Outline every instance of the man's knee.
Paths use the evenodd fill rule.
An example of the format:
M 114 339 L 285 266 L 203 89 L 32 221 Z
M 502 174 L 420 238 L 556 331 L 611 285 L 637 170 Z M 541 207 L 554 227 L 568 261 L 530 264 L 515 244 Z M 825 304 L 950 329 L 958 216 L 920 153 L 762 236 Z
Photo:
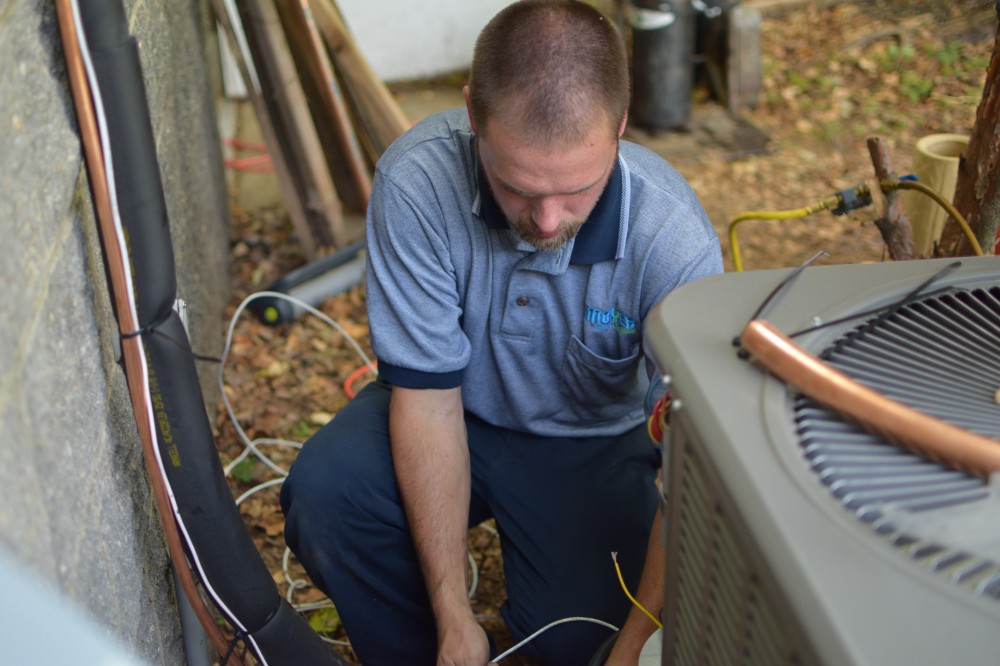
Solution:
M 329 423 L 319 430 L 304 444 L 283 485 L 281 493 L 281 506 L 286 515 L 301 510 L 320 518 L 331 519 L 336 512 L 373 501 L 377 495 L 394 492 L 394 480 L 387 433 L 387 408 L 388 392 L 378 386 L 370 385 Z
M 332 441 L 315 437 L 305 444 L 282 486 L 280 501 L 287 520 L 297 513 L 303 513 L 311 520 L 324 521 L 337 521 L 353 511 L 372 511 L 370 505 L 384 502 L 395 494 L 394 481 L 390 458 L 371 449 L 378 447 L 376 443 L 344 441 Z

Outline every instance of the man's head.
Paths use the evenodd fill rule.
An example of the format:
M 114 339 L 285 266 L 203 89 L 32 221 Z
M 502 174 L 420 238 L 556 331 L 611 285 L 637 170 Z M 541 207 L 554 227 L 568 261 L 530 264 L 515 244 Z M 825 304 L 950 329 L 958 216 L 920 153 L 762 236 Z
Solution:
M 523 0 L 505 8 L 490 21 L 480 35 L 475 48 L 469 86 L 465 92 L 470 119 L 478 137 L 480 159 L 498 204 L 519 236 L 542 250 L 556 249 L 572 239 L 596 203 L 614 166 L 618 139 L 624 130 L 629 96 L 627 63 L 621 39 L 611 22 L 589 5 L 571 0 Z
M 522 126 L 533 134 L 536 141 L 549 144 L 579 142 L 595 125 L 604 124 L 609 136 L 616 136 L 629 104 L 629 76 L 624 45 L 613 23 L 588 4 L 574 0 L 521 0 L 502 9 L 482 30 L 475 45 L 470 75 L 469 109 L 479 135 L 488 135 L 490 121 L 499 117 Z

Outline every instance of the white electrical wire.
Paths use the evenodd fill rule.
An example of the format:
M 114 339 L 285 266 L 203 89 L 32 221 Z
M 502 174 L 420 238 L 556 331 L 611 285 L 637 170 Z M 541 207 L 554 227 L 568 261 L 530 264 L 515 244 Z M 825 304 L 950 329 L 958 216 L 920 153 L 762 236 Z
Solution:
M 353 337 L 339 324 L 324 313 L 299 299 L 283 293 L 270 291 L 261 291 L 248 295 L 238 306 L 232 317 L 228 328 L 218 373 L 218 383 L 223 402 L 231 423 L 244 447 L 244 454 L 253 454 L 264 464 L 279 474 L 286 475 L 287 471 L 279 467 L 265 455 L 258 450 L 255 440 L 251 440 L 237 419 L 226 391 L 224 376 L 226 362 L 231 349 L 236 324 L 244 309 L 254 300 L 265 297 L 271 297 L 281 299 L 299 307 L 319 318 L 337 331 L 352 347 L 362 360 L 376 374 L 376 367 Z M 226 474 L 231 473 L 235 460 L 226 466 Z M 283 444 L 283 440 L 267 440 L 266 443 Z M 286 443 L 291 446 L 302 447 L 300 443 Z M 240 461 L 245 455 L 241 454 Z
M 258 449 L 258 445 L 269 444 L 301 448 L 303 444 L 286 440 L 262 438 L 251 440 L 239 423 L 225 390 L 224 371 L 230 350 L 237 320 L 250 302 L 257 298 L 274 297 L 285 300 L 309 312 L 331 326 L 346 339 L 374 374 L 378 370 L 353 337 L 331 318 L 303 301 L 279 292 L 262 291 L 251 294 L 240 303 L 230 321 L 218 374 L 220 392 L 229 418 L 244 445 L 244 451 L 226 466 L 225 472 L 228 477 L 233 468 L 252 453 L 281 477 L 261 483 L 246 491 L 236 499 L 237 506 L 256 492 L 283 483 L 287 471 L 277 465 Z M 329 598 L 314 602 L 297 604 L 292 601 L 296 591 L 309 585 L 307 581 L 292 578 L 289 571 L 290 549 L 286 547 L 282 559 L 282 571 L 288 587 L 286 599 L 296 612 L 305 613 L 326 608 L 336 608 Z M 548 624 L 493 659 L 490 663 L 497 663 L 524 646 L 552 627 L 568 622 L 583 621 L 599 624 L 615 631 L 619 630 L 616 626 L 599 619 L 584 617 L 567 617 Z M 478 564 L 470 551 L 468 557 L 471 572 L 471 579 L 468 597 L 472 599 L 478 587 L 479 577 Z M 341 646 L 350 646 L 350 642 L 330 638 L 317 633 L 321 640 L 329 644 Z M 499 536 L 497 530 L 487 523 L 477 525 L 495 538 Z M 477 616 L 477 620 L 486 619 L 491 616 Z
M 260 445 L 275 445 L 301 449 L 303 443 L 273 438 L 258 438 L 251 440 L 239 422 L 226 391 L 224 372 L 231 348 L 237 322 L 245 309 L 254 300 L 265 297 L 271 297 L 281 299 L 301 308 L 326 323 L 343 336 L 373 373 L 377 373 L 376 367 L 353 337 L 339 324 L 320 310 L 290 295 L 271 291 L 261 291 L 249 295 L 240 303 L 230 320 L 217 377 L 219 389 L 228 417 L 244 447 L 242 452 L 225 466 L 224 473 L 228 477 L 236 466 L 252 454 L 280 477 L 260 483 L 249 489 L 234 500 L 237 506 L 254 494 L 268 488 L 282 484 L 288 472 L 259 449 Z M 294 604 L 293 599 L 296 590 L 307 587 L 309 583 L 303 580 L 291 578 L 288 567 L 291 551 L 286 547 L 282 560 L 282 570 L 288 586 L 286 599 L 296 612 L 304 613 L 325 608 L 334 608 L 334 604 L 328 599 L 306 604 Z M 317 634 L 325 643 L 349 647 L 349 642 L 330 638 Z
M 301 604 L 297 604 L 293 602 L 294 590 L 308 587 L 309 583 L 300 579 L 293 579 L 289 572 L 289 561 L 291 556 L 291 552 L 290 548 L 286 547 L 282 559 L 282 569 L 285 579 L 288 584 L 288 590 L 286 599 L 296 612 L 301 614 L 317 610 L 329 608 L 335 609 L 335 606 L 329 598 L 325 598 L 319 601 Z M 350 647 L 350 642 L 342 640 L 328 638 L 317 632 L 317 634 L 324 642 L 339 646 Z
M 543 627 L 493 659 L 490 663 L 497 663 L 522 647 L 549 629 L 560 624 L 575 621 L 584 621 L 602 625 L 614 631 L 618 631 L 618 627 L 602 620 L 588 617 L 569 617 L 554 621 Z
M 258 438 L 248 441 L 243 451 L 227 465 L 224 468 L 224 475 L 229 476 L 235 467 L 253 453 L 275 472 L 282 475 L 287 475 L 287 471 L 282 468 L 258 451 L 258 445 L 277 445 L 286 446 L 292 448 L 301 449 L 303 443 L 287 440 L 268 438 Z
M 235 500 L 236 505 L 239 506 L 243 501 L 257 492 L 273 486 L 280 485 L 284 482 L 284 477 L 279 477 L 279 478 L 268 480 L 257 485 L 246 491 Z
M 309 312 L 329 325 L 345 338 L 362 360 L 374 373 L 376 369 L 374 364 L 365 353 L 355 339 L 340 325 L 324 313 L 297 298 L 279 292 L 261 291 L 248 296 L 239 304 L 230 321 L 217 377 L 220 392 L 228 417 L 245 449 L 239 456 L 226 465 L 224 472 L 228 476 L 236 465 L 251 454 L 276 473 L 282 476 L 287 475 L 287 470 L 279 466 L 259 450 L 258 444 L 273 444 L 301 448 L 301 443 L 277 439 L 257 439 L 251 440 L 237 419 L 227 393 L 224 377 L 225 366 L 230 352 L 237 321 L 247 306 L 254 300 L 265 297 L 271 297 L 284 300 Z
M 470 600 L 474 595 L 478 586 L 479 575 L 478 571 L 478 567 L 471 551 L 467 551 L 467 555 L 471 572 L 471 580 L 467 596 Z

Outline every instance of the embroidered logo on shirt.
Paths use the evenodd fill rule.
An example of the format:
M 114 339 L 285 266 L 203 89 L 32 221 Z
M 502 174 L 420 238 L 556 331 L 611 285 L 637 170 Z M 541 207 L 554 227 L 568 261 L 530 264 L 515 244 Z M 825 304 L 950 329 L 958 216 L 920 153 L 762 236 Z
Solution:
M 597 308 L 587 306 L 585 318 L 596 330 L 610 330 L 614 329 L 623 334 L 631 334 L 636 332 L 636 321 L 630 318 L 613 308 L 607 311 L 603 311 Z

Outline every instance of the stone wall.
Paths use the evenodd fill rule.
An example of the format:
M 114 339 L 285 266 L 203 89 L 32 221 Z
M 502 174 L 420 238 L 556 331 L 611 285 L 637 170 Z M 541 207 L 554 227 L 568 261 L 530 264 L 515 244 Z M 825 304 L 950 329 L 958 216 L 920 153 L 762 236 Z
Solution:
M 0 522 L 0 551 L 48 582 L 142 661 L 176 665 L 184 661 L 173 586 L 160 525 L 151 497 L 122 370 L 117 363 L 118 342 L 53 3 L 49 0 L 9 0 L 0 3 L 0 264 Z M 214 26 L 206 0 L 124 0 L 130 29 L 138 41 L 176 255 L 179 296 L 189 304 L 192 344 L 199 352 L 219 354 L 223 333 L 222 311 L 228 296 L 227 235 L 228 209 L 213 102 L 218 90 Z M 206 397 L 214 401 L 211 369 L 204 374 Z M 43 616 L 36 621 L 51 636 L 53 629 Z

